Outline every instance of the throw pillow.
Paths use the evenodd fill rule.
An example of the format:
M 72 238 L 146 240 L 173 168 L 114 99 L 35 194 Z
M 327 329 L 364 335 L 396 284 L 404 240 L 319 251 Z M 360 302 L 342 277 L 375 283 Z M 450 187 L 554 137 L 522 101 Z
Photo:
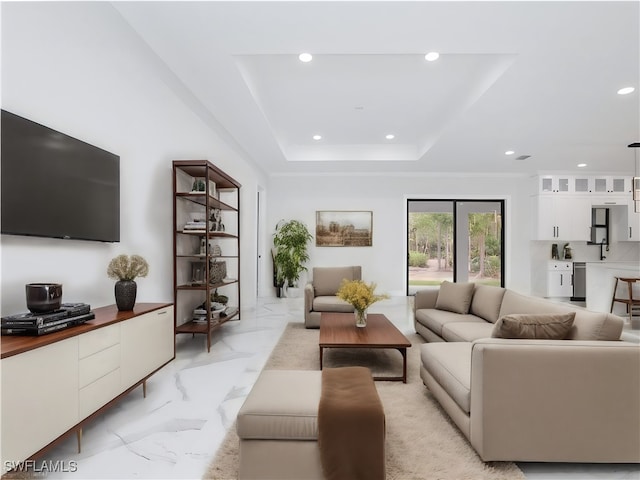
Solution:
M 472 299 L 475 285 L 471 282 L 463 283 L 454 283 L 445 281 L 441 284 L 436 302 L 436 309 L 445 310 L 461 314 L 468 314 Z
M 473 297 L 470 308 L 470 313 L 480 317 L 489 322 L 494 323 L 499 319 L 499 315 L 502 302 L 506 289 L 501 287 L 484 285 L 476 285 L 474 290 Z
M 492 332 L 492 337 L 498 338 L 521 339 L 542 339 L 561 340 L 566 338 L 573 325 L 575 316 L 575 312 L 561 314 L 512 314 L 501 317 L 496 323 Z

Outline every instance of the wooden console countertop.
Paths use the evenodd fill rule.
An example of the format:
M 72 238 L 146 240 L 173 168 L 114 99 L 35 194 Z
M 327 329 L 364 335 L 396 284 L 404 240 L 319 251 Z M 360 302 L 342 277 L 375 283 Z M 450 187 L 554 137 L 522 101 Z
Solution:
M 122 321 L 173 305 L 170 303 L 137 303 L 132 311 L 118 311 L 116 304 L 92 309 L 95 315 L 95 319 L 88 321 L 83 324 L 40 336 L 1 336 L 0 355 L 2 359 L 44 346 Z

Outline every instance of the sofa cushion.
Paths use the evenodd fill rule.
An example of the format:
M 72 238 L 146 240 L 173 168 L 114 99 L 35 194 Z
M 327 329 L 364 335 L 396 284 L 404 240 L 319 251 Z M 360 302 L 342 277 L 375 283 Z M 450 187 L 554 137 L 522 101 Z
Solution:
M 573 340 L 591 340 L 614 341 L 620 340 L 624 324 L 624 319 L 615 315 L 606 313 L 594 312 L 586 310 L 577 310 L 573 326 L 567 338 Z
M 559 304 L 546 299 L 519 294 L 512 290 L 507 289 L 504 295 L 501 305 L 499 317 L 512 314 L 527 314 L 566 313 L 574 311 L 576 309 L 568 304 Z
M 471 314 L 463 315 L 445 310 L 431 309 L 421 309 L 415 312 L 415 318 L 417 322 L 423 325 L 438 335 L 442 337 L 443 327 L 446 324 L 460 322 L 469 322 L 488 323 L 484 320 Z
M 428 343 L 420 346 L 421 362 L 423 366 L 429 373 L 467 415 L 470 411 L 471 358 L 472 343 L 464 342 L 456 342 L 454 343 Z
M 507 289 L 504 295 L 500 311 L 500 316 L 512 314 L 537 313 L 564 313 L 575 312 L 576 314 L 573 325 L 566 339 L 572 340 L 619 340 L 624 323 L 623 319 L 615 315 L 590 311 L 566 304 L 558 304 L 545 299 L 526 296 Z
M 318 409 L 321 393 L 321 371 L 265 370 L 260 375 L 251 390 L 237 416 L 237 432 L 239 437 L 243 439 L 311 440 L 316 440 L 318 436 Z
M 454 283 L 445 281 L 441 284 L 436 303 L 436 309 L 449 311 L 461 314 L 468 314 L 472 299 L 475 285 L 469 282 L 459 283 Z
M 484 319 L 494 324 L 498 320 L 502 301 L 506 290 L 505 288 L 485 285 L 476 285 L 474 291 L 469 313 L 471 313 Z
M 360 267 L 346 266 L 348 267 L 317 267 L 313 268 L 313 277 L 312 281 L 316 297 L 317 296 L 324 296 L 335 295 L 340 287 L 343 279 L 352 280 L 361 280 L 361 271 Z
M 575 312 L 560 314 L 514 314 L 501 317 L 495 325 L 491 336 L 498 338 L 525 339 L 539 339 L 562 340 L 566 338 L 574 322 Z
M 453 322 L 445 324 L 442 328 L 442 337 L 449 342 L 470 342 L 482 338 L 488 338 L 492 336 L 492 332 L 494 328 L 494 324 L 486 321 L 479 322 Z
M 335 296 L 318 296 L 313 299 L 313 311 L 320 312 L 354 312 L 354 307 L 350 304 L 343 300 Z

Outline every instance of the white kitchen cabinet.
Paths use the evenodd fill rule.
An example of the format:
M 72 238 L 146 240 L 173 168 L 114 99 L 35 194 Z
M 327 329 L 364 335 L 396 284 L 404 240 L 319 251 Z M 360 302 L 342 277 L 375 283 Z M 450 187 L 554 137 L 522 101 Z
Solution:
M 539 193 L 567 193 L 573 190 L 573 181 L 572 177 L 568 176 L 540 176 L 539 179 Z
M 602 177 L 594 177 L 594 188 L 593 192 L 598 194 L 607 193 L 628 193 L 630 190 L 631 177 L 617 176 L 606 176 Z
M 634 212 L 634 202 L 630 194 L 623 196 L 618 195 L 614 197 L 610 195 L 606 197 L 591 196 L 591 204 L 593 207 L 616 208 L 616 212 L 622 212 L 622 218 L 618 219 L 616 223 L 618 229 L 617 238 L 618 241 L 640 241 L 640 213 Z M 619 208 L 622 210 L 617 210 Z
M 601 195 L 602 194 L 619 194 L 631 192 L 631 178 L 623 176 L 575 176 L 572 180 L 572 193 L 585 193 Z
M 562 195 L 539 195 L 534 200 L 535 221 L 534 228 L 534 238 L 540 240 L 589 241 L 590 237 L 591 211 L 591 202 L 589 197 Z
M 571 297 L 573 294 L 573 266 L 572 262 L 562 261 L 553 261 L 548 263 L 547 276 L 547 297 Z
M 600 176 L 586 175 L 544 175 L 538 177 L 538 194 L 553 193 L 588 194 L 604 195 L 609 194 L 624 194 L 632 192 L 632 177 L 621 175 L 604 175 Z
M 630 241 L 640 241 L 640 213 L 636 213 L 634 209 L 634 202 L 631 197 L 628 201 L 627 216 L 628 224 L 625 232 L 624 233 L 625 235 L 621 237 L 621 240 Z
M 610 180 L 610 191 L 613 193 L 631 193 L 631 177 L 610 177 L 609 182 Z
M 587 176 L 578 176 L 573 178 L 573 191 L 576 193 L 588 193 L 592 191 L 593 187 L 592 182 L 593 184 L 593 179 Z

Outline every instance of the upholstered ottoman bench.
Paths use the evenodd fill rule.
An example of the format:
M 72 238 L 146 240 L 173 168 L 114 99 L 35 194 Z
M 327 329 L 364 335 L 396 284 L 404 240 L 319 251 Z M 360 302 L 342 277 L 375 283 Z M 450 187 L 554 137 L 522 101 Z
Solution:
M 332 478 L 346 465 L 365 474 L 360 478 L 384 479 L 384 412 L 369 370 L 360 366 L 314 371 L 266 370 L 262 372 L 240 410 L 237 419 L 237 431 L 239 439 L 239 479 L 285 479 L 298 480 Z M 354 443 L 354 434 L 360 440 Z

